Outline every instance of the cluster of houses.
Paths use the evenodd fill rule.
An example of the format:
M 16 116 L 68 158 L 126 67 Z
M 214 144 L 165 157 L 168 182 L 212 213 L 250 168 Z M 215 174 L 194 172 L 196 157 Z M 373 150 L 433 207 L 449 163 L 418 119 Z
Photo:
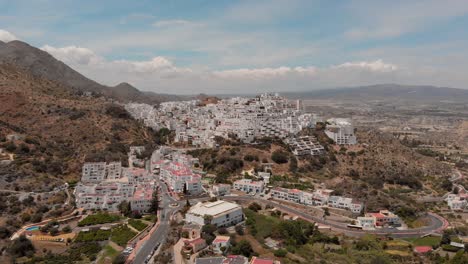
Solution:
M 207 263 L 214 264 L 258 264 L 263 263 L 270 264 L 279 264 L 279 261 L 254 257 L 250 260 L 244 256 L 234 255 L 223 256 L 232 245 L 231 237 L 224 235 L 217 235 L 209 246 L 206 241 L 201 237 L 202 229 L 202 225 L 211 224 L 217 227 L 229 227 L 234 226 L 244 221 L 244 217 L 242 207 L 235 203 L 220 200 L 213 202 L 199 202 L 191 207 L 186 214 L 185 219 L 186 223 L 182 229 L 182 233 L 185 233 L 183 240 L 182 254 L 187 258 L 203 250 L 207 249 L 218 255 L 207 257 L 197 257 L 194 263 L 201 264 Z
M 112 211 L 117 211 L 120 203 L 124 201 L 129 201 L 133 211 L 137 211 L 141 213 L 147 212 L 150 207 L 155 187 L 155 177 L 142 168 L 134 167 L 130 168 L 122 167 L 121 162 L 88 162 L 83 165 L 81 181 L 77 185 L 74 192 L 76 199 L 76 204 L 78 208 L 89 209 L 98 209 Z
M 276 187 L 271 190 L 271 198 L 278 199 L 293 202 L 306 205 L 317 206 L 326 206 L 336 208 L 346 209 L 350 211 L 355 214 L 360 214 L 363 209 L 363 203 L 359 202 L 354 199 L 340 196 L 332 195 L 333 190 L 325 189 L 320 189 L 313 192 L 308 192 L 296 189 L 291 189 Z
M 171 151 L 169 148 L 161 148 L 153 152 L 151 159 L 151 171 L 162 180 L 166 182 L 170 190 L 177 193 L 181 193 L 191 195 L 196 195 L 203 192 L 202 179 L 201 173 L 194 170 L 194 166 L 199 166 L 199 160 L 189 155 Z
M 401 225 L 401 221 L 399 217 L 395 214 L 387 210 L 381 210 L 378 212 L 370 213 L 366 213 L 365 216 L 361 217 L 357 217 L 357 226 L 361 227 L 364 229 L 372 229 L 376 227 L 386 227 L 384 226 L 400 227 Z
M 456 187 L 458 191 L 455 193 L 451 193 L 446 196 L 445 200 L 450 209 L 456 211 L 463 211 L 467 209 L 468 207 L 468 194 L 465 188 L 461 185 L 457 185 Z
M 155 129 L 166 128 L 175 131 L 175 142 L 183 143 L 198 147 L 216 147 L 215 137 L 231 138 L 235 137 L 245 143 L 254 143 L 256 138 L 269 137 L 277 137 L 283 139 L 293 137 L 304 128 L 314 127 L 319 118 L 315 114 L 304 113 L 301 100 L 292 101 L 276 94 L 265 93 L 253 98 L 237 97 L 219 100 L 215 103 L 201 104 L 199 100 L 168 102 L 163 102 L 157 109 L 150 105 L 130 103 L 125 106 L 127 110 L 134 118 L 144 120 L 145 124 Z M 340 119 L 334 119 L 330 121 L 330 127 L 327 131 L 328 136 L 340 144 L 355 144 L 356 140 L 350 120 Z M 290 143 L 299 155 L 309 154 L 316 155 L 323 149 L 314 138 L 292 138 Z
M 203 190 L 201 181 L 202 175 L 191 169 L 198 163 L 198 159 L 192 157 L 178 152 L 174 152 L 172 149 L 163 147 L 153 152 L 150 162 L 149 170 L 147 170 L 145 160 L 138 155 L 144 151 L 144 147 L 130 147 L 129 158 L 129 167 L 123 167 L 121 162 L 88 162 L 83 165 L 81 181 L 77 185 L 75 189 L 76 204 L 78 208 L 89 209 L 98 209 L 110 211 L 117 211 L 120 203 L 127 200 L 130 203 L 132 211 L 137 211 L 141 213 L 146 213 L 150 209 L 153 198 L 154 191 L 157 187 L 156 182 L 157 177 L 166 182 L 171 191 L 178 193 L 192 194 L 193 195 L 200 194 Z

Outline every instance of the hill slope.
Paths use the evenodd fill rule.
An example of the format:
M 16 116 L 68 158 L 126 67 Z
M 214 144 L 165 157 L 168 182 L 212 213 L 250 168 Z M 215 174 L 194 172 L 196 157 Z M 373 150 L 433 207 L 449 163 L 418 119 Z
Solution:
M 147 142 L 154 142 L 152 131 L 144 127 L 130 117 L 123 107 L 108 100 L 103 97 L 96 98 L 76 95 L 73 90 L 56 82 L 37 77 L 13 66 L 0 64 L 0 146 L 15 154 L 15 161 L 8 167 L 0 167 L 0 187 L 9 189 L 16 186 L 26 190 L 52 187 L 43 184 L 35 185 L 46 179 L 53 185 L 54 179 L 78 180 L 81 169 L 81 164 L 85 159 L 100 160 L 121 160 L 125 163 L 127 149 L 130 144 L 143 144 Z M 10 142 L 5 136 L 13 134 L 21 135 L 19 139 Z
M 0 42 L 0 64 L 10 64 L 15 65 L 19 68 L 23 69 L 35 76 L 56 82 L 68 87 L 84 92 L 91 92 L 104 95 L 123 102 L 134 101 L 154 104 L 168 100 L 176 100 L 177 96 L 163 95 L 152 93 L 142 92 L 127 83 L 122 83 L 114 87 L 105 86 L 87 78 L 62 62 L 56 59 L 48 53 L 23 42 L 15 40 L 7 43 Z

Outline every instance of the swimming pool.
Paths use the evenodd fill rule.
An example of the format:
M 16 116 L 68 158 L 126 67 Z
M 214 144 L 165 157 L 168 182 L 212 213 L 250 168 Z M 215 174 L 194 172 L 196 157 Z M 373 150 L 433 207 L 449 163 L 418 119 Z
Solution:
M 41 229 L 38 227 L 40 226 L 32 226 L 27 228 L 26 227 L 26 231 L 33 231 Z

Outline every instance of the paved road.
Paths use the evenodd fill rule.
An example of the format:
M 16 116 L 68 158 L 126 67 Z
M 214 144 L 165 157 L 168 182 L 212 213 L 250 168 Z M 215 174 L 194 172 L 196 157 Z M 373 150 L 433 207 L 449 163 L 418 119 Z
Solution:
M 314 222 L 328 226 L 333 230 L 343 233 L 349 236 L 362 236 L 366 234 L 387 235 L 400 238 L 414 237 L 418 237 L 427 233 L 440 232 L 448 226 L 448 222 L 444 218 L 432 213 L 427 213 L 431 223 L 427 226 L 415 229 L 401 230 L 390 228 L 375 230 L 356 230 L 347 228 L 345 223 L 330 222 L 319 217 L 313 216 L 298 209 L 269 200 L 259 199 L 254 197 L 242 196 L 225 196 L 221 199 L 235 201 L 254 201 L 270 205 L 275 207 L 282 211 L 296 215 L 307 221 Z
M 139 264 L 144 263 L 145 259 L 151 254 L 156 245 L 156 244 L 160 243 L 161 246 L 165 240 L 170 229 L 170 219 L 173 214 L 180 208 L 178 207 L 171 207 L 170 204 L 176 202 L 168 193 L 167 185 L 163 183 L 160 184 L 161 188 L 161 193 L 162 199 L 159 206 L 160 208 L 160 223 L 158 227 L 150 236 L 144 244 L 138 250 L 132 263 Z

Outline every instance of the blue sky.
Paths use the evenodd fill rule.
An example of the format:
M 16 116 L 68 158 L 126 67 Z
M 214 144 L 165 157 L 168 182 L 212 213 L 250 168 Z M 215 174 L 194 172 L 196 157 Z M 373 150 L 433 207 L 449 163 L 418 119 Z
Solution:
M 409 84 L 427 84 L 467 88 L 468 42 L 468 0 L 452 0 L 384 1 L 372 0 L 352 1 L 279 0 L 261 1 L 210 1 L 202 0 L 180 1 L 56 1 L 49 0 L 10 1 L 0 0 L 0 40 L 20 39 L 45 50 L 84 74 L 105 84 L 114 85 L 125 80 L 141 89 L 162 92 L 187 93 L 205 92 L 212 93 L 232 92 L 295 91 L 390 82 Z

